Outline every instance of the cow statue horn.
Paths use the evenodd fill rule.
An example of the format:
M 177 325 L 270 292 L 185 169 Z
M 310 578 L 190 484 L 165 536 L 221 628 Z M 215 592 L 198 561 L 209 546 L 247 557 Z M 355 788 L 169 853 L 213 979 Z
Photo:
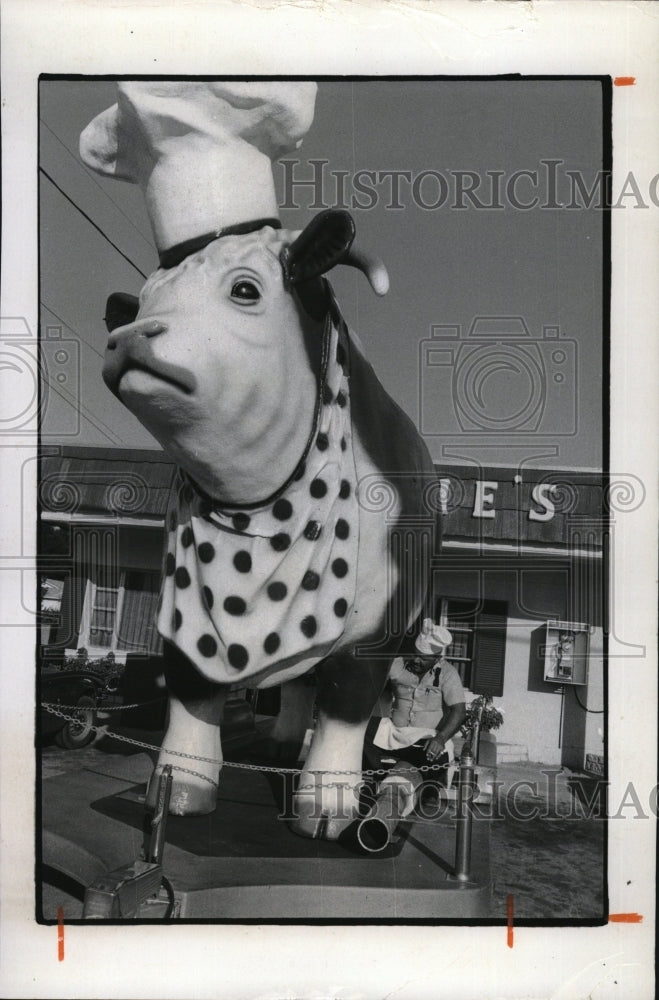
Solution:
M 356 267 L 365 274 L 374 292 L 379 296 L 385 295 L 389 289 L 389 276 L 384 262 L 376 255 L 367 253 L 360 250 L 353 245 L 348 253 L 341 263 L 345 265 Z
M 293 286 L 316 278 L 340 264 L 355 267 L 364 273 L 376 294 L 385 295 L 389 288 L 389 279 L 385 265 L 379 257 L 360 250 L 354 246 L 355 224 L 349 213 L 342 210 L 326 210 L 314 218 L 289 246 L 282 251 L 281 259 L 287 286 Z

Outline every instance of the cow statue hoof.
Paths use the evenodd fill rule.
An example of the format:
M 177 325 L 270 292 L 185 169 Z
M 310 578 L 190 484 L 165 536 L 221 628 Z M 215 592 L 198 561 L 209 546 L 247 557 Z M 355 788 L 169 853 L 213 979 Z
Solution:
M 290 823 L 290 828 L 292 832 L 300 836 L 316 839 L 335 841 L 350 827 L 358 816 L 357 810 L 343 809 L 336 815 L 323 810 L 318 798 L 313 794 L 307 796 L 299 795 L 295 796 L 293 809 L 295 817 Z
M 181 816 L 196 816 L 207 815 L 215 811 L 217 804 L 218 784 L 210 779 L 200 780 L 191 775 L 184 778 L 177 778 L 174 773 L 170 798 L 169 814 Z M 155 812 L 157 807 L 157 799 L 159 780 L 162 771 L 162 767 L 157 767 L 152 774 L 147 787 L 145 806 L 147 811 Z
M 334 783 L 326 784 L 314 780 L 317 776 L 303 773 L 299 782 L 307 787 L 299 787 L 293 798 L 293 818 L 290 823 L 290 829 L 298 835 L 315 839 L 336 840 L 350 827 L 359 815 L 359 784 L 356 788 L 351 784 L 335 779 Z

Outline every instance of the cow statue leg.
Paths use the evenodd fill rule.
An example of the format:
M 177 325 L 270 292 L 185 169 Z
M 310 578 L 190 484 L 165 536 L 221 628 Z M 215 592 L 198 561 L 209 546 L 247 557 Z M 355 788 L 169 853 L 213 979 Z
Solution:
M 212 813 L 217 805 L 218 781 L 222 760 L 220 721 L 229 688 L 211 682 L 201 676 L 188 660 L 170 644 L 165 645 L 165 674 L 169 694 L 168 721 L 156 769 L 149 784 L 146 802 L 147 809 L 154 809 L 156 802 L 157 777 L 165 765 L 172 765 L 173 778 L 169 812 L 176 815 L 202 815 Z M 180 753 L 191 754 L 191 758 L 181 757 Z
M 355 660 L 346 656 L 329 658 L 316 667 L 318 718 L 309 755 L 305 763 L 294 799 L 291 828 L 300 835 L 335 841 L 358 815 L 359 794 L 362 782 L 362 758 L 364 737 L 368 720 L 384 685 L 391 661 Z

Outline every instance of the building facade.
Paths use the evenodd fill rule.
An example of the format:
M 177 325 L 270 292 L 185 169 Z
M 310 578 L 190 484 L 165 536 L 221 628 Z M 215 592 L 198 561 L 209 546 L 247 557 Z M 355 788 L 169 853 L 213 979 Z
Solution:
M 443 514 L 443 540 L 433 539 L 432 586 L 427 611 L 453 632 L 453 644 L 446 653 L 459 671 L 469 700 L 478 695 L 491 695 L 494 705 L 503 709 L 504 723 L 496 735 L 498 761 L 529 760 L 603 774 L 605 721 L 606 546 L 605 481 L 600 473 L 451 464 L 437 469 L 437 486 L 428 493 L 429 514 L 439 508 Z M 167 499 L 175 468 L 160 452 L 64 447 L 42 457 L 40 480 L 40 575 L 44 591 L 62 590 L 58 616 L 49 606 L 47 628 L 42 624 L 42 658 L 51 659 L 86 650 L 88 658 L 102 658 L 111 652 L 124 663 L 131 699 L 150 693 L 161 669 L 162 643 L 155 628 Z

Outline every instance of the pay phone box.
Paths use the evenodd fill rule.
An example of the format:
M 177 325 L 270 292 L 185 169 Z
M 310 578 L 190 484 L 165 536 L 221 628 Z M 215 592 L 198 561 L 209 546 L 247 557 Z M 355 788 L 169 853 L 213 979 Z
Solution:
M 546 623 L 544 650 L 544 681 L 560 684 L 586 685 L 588 676 L 589 628 L 586 624 L 553 620 Z

